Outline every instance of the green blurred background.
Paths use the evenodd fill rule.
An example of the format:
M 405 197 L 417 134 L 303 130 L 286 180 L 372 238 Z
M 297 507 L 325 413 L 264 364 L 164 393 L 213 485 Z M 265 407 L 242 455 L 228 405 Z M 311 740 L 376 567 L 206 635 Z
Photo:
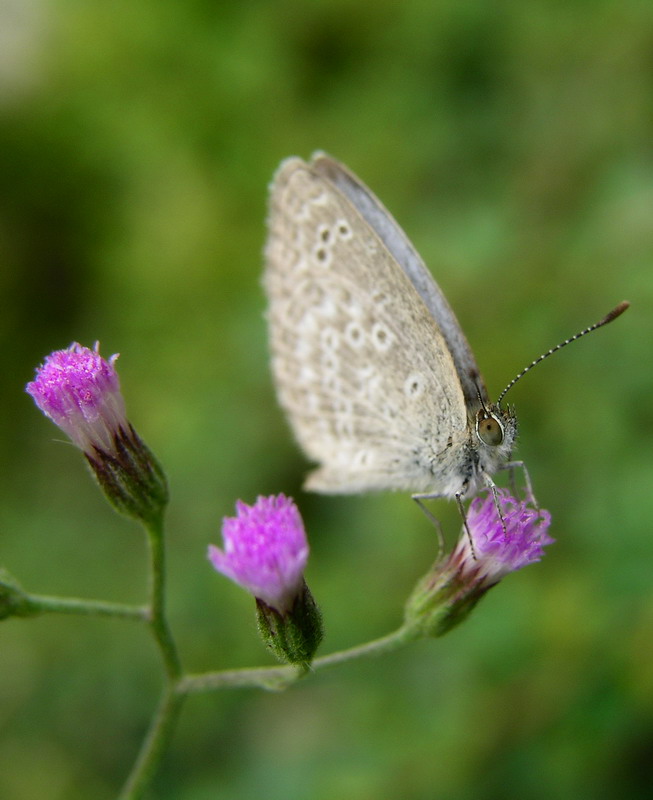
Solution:
M 653 780 L 652 383 L 650 345 L 653 332 L 653 5 L 649 2 L 348 2 L 116 0 L 8 0 L 0 5 L 0 334 L 2 338 L 0 560 L 31 591 L 139 602 L 145 597 L 145 547 L 137 526 L 113 514 L 89 478 L 78 452 L 35 409 L 22 388 L 46 353 L 76 341 L 121 354 L 119 365 L 130 418 L 167 468 L 173 493 L 169 517 L 169 607 L 186 667 L 193 671 L 272 663 L 257 639 L 251 598 L 208 568 L 204 552 L 236 499 L 282 491 L 297 497 L 313 544 L 307 579 L 326 614 L 325 653 L 381 635 L 399 624 L 403 600 L 437 552 L 433 529 L 406 495 L 323 498 L 300 491 L 306 467 L 276 406 L 268 370 L 260 275 L 267 185 L 280 159 L 322 148 L 352 167 L 394 213 L 428 263 L 459 316 L 494 396 L 526 362 L 628 298 L 634 304 L 626 317 L 540 366 L 511 394 L 522 424 L 518 456 L 527 461 L 539 499 L 553 514 L 556 543 L 542 563 L 505 579 L 456 632 L 390 656 L 321 673 L 282 695 L 243 690 L 190 699 L 151 796 L 165 800 L 346 798 L 350 800 L 649 797 Z M 159 693 L 158 659 L 150 640 L 135 624 L 52 617 L 0 626 L 0 797 L 11 800 L 113 798 L 129 769 Z M 453 538 L 460 524 L 454 507 L 439 502 L 433 509 Z

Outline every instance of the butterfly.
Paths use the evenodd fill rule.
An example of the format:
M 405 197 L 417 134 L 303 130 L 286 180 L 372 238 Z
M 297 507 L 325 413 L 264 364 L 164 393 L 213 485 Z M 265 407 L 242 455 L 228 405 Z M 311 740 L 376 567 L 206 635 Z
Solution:
M 517 433 L 515 412 L 492 404 L 471 349 L 447 300 L 403 231 L 371 191 L 343 165 L 323 153 L 316 153 L 308 164 L 295 156 L 282 162 L 271 183 L 264 277 L 272 370 L 278 396 L 299 445 L 318 466 L 307 478 L 306 489 L 326 493 L 354 493 L 377 490 L 403 490 L 435 497 L 465 497 L 492 483 L 490 476 L 509 461 Z

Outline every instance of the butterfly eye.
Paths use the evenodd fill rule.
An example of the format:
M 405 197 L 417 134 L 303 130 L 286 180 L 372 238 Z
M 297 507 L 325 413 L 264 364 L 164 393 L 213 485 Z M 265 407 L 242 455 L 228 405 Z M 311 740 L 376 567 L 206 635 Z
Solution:
M 485 412 L 481 411 L 477 417 L 476 426 L 477 435 L 482 442 L 489 446 L 498 446 L 503 442 L 504 436 L 504 429 L 502 424 L 494 415 L 490 415 Z

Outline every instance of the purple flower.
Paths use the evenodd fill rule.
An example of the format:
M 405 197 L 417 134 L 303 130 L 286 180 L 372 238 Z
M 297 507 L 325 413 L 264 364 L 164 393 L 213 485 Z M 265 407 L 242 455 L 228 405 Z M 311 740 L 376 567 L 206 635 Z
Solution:
M 53 352 L 37 370 L 35 380 L 27 384 L 26 389 L 42 412 L 64 431 L 83 452 L 98 482 L 110 502 L 121 512 L 147 523 L 158 522 L 168 499 L 167 484 L 163 470 L 127 420 L 124 403 L 114 363 L 118 356 L 114 355 L 107 361 L 99 355 L 98 344 L 93 351 L 74 342 L 68 349 Z
M 496 583 L 507 574 L 540 560 L 543 555 L 543 547 L 555 541 L 547 533 L 551 519 L 550 512 L 532 507 L 525 501 L 518 501 L 504 489 L 497 489 L 497 499 L 501 514 L 500 518 L 494 496 L 491 491 L 484 497 L 475 498 L 468 509 L 467 524 L 469 536 L 465 530 L 451 556 L 451 562 L 459 567 L 462 574 L 487 587 Z
M 551 519 L 549 512 L 525 501 L 516 500 L 505 489 L 497 489 L 496 499 L 491 491 L 484 497 L 475 498 L 468 509 L 466 525 L 455 548 L 449 556 L 437 562 L 432 569 L 417 585 L 406 606 L 406 623 L 423 635 L 440 636 L 464 620 L 483 595 L 507 574 L 541 559 L 544 546 L 554 541 L 547 533 Z
M 222 533 L 224 550 L 210 544 L 208 555 L 215 569 L 240 585 L 282 615 L 289 611 L 304 585 L 303 573 L 307 562 L 309 550 L 302 519 L 294 502 L 282 494 L 277 496 L 259 497 L 252 507 L 239 500 L 236 505 L 237 517 L 223 519 Z
M 84 453 L 93 454 L 96 449 L 106 452 L 115 452 L 115 436 L 118 431 L 128 429 L 124 401 L 120 391 L 118 375 L 113 365 L 118 356 L 114 355 L 107 361 L 99 355 L 98 344 L 91 350 L 74 342 L 68 349 L 53 352 L 37 370 L 35 380 L 27 384 L 26 389 L 42 412 L 64 431 Z

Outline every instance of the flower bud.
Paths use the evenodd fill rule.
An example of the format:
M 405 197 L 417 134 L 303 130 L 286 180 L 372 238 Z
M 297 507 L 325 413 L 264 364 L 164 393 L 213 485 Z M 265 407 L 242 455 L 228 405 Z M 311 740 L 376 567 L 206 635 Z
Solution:
M 292 500 L 281 494 L 277 496 L 259 497 L 252 507 L 238 500 L 236 517 L 224 519 L 222 529 L 224 551 L 213 545 L 209 546 L 208 556 L 214 568 L 247 590 L 256 598 L 259 629 L 264 641 L 282 662 L 306 665 L 310 662 L 322 638 L 322 624 L 320 612 L 304 580 L 303 574 L 308 559 L 309 549 L 302 519 L 296 506 Z
M 161 467 L 127 420 L 118 377 L 114 364 L 117 354 L 107 361 L 99 355 L 98 344 L 93 351 L 74 342 L 68 349 L 53 352 L 37 370 L 35 380 L 26 386 L 26 391 L 32 396 L 40 410 L 61 428 L 83 452 L 87 461 L 106 497 L 118 511 L 147 523 L 159 518 L 167 502 L 168 496 L 166 479 Z
M 422 629 L 425 635 L 440 636 L 464 620 L 484 594 L 507 574 L 542 559 L 543 547 L 555 541 L 546 533 L 551 522 L 549 512 L 529 505 L 526 501 L 518 501 L 503 489 L 497 489 L 496 496 L 492 493 L 474 499 L 468 510 L 465 529 L 452 553 L 437 564 L 417 585 L 406 606 L 406 622 Z
M 296 596 L 290 609 L 283 615 L 260 599 L 256 599 L 258 628 L 263 641 L 282 663 L 294 664 L 308 667 L 323 637 L 323 625 L 320 611 L 307 585 L 304 582 L 302 588 Z

